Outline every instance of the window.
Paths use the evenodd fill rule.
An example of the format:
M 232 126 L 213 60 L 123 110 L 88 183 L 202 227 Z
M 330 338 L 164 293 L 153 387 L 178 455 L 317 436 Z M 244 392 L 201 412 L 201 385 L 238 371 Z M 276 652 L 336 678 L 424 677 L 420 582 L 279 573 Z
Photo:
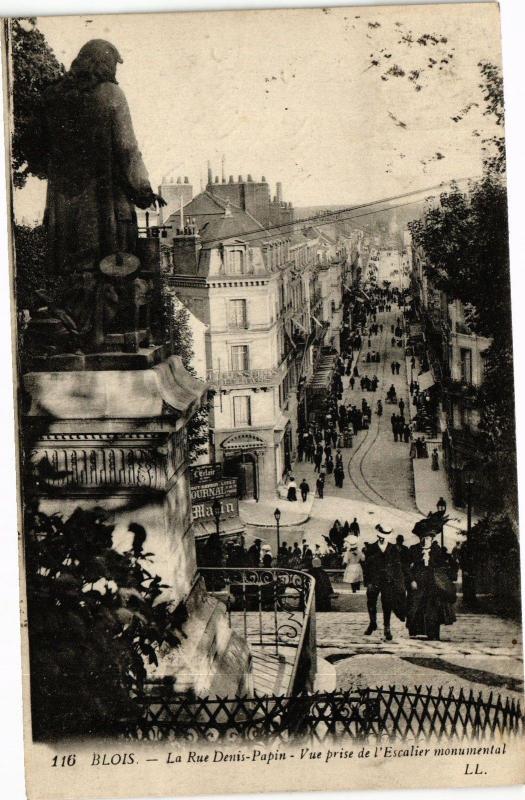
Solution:
M 230 250 L 227 254 L 227 260 L 228 272 L 232 274 L 243 274 L 244 270 L 244 253 L 240 250 Z
M 230 326 L 236 328 L 247 328 L 247 307 L 246 300 L 242 299 L 237 299 L 229 301 L 229 316 Z
M 234 423 L 235 427 L 242 426 L 246 426 L 251 424 L 251 418 L 250 397 L 247 396 L 233 397 L 234 419 Z
M 232 370 L 240 370 L 245 371 L 249 369 L 249 347 L 246 345 L 231 346 L 231 356 Z
M 461 348 L 460 355 L 461 381 L 465 383 L 472 384 L 472 351 L 468 348 Z

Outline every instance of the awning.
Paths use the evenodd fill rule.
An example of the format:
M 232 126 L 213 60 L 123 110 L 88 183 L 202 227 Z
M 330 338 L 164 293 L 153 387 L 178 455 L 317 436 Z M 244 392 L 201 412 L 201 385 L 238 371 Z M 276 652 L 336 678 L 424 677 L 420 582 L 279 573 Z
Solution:
M 322 327 L 323 327 L 323 323 L 318 320 L 313 314 L 311 314 L 311 318 L 313 319 L 316 324 Z
M 370 298 L 364 290 L 360 287 L 359 286 L 359 290 L 367 301 L 371 299 Z
M 435 383 L 432 373 L 429 371 L 427 371 L 422 373 L 416 378 L 420 391 L 424 391 L 430 389 Z
M 233 517 L 220 520 L 219 527 L 219 535 L 230 536 L 237 533 L 241 533 L 246 529 L 240 517 Z M 196 539 L 206 538 L 211 534 L 216 532 L 216 524 L 214 519 L 208 520 L 198 520 L 193 523 L 193 531 Z

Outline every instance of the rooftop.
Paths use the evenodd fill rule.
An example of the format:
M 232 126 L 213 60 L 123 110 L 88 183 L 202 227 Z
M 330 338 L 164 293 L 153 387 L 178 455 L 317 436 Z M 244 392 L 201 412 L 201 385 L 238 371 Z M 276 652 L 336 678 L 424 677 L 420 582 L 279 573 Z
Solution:
M 249 240 L 251 235 L 259 241 L 262 241 L 260 232 L 265 231 L 264 227 L 250 214 L 231 202 L 221 200 L 207 191 L 203 191 L 183 206 L 183 213 L 185 221 L 191 218 L 198 230 L 203 245 L 237 238 L 242 236 L 244 240 Z M 180 218 L 180 212 L 175 212 L 168 217 L 166 225 L 171 226 L 174 234 L 179 226 Z

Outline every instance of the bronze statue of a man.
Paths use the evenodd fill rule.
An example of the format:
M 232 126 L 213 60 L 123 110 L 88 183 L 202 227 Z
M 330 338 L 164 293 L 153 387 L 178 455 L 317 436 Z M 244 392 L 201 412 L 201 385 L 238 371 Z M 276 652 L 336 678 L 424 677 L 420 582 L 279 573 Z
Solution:
M 44 145 L 43 150 L 47 158 L 46 171 L 48 183 L 45 219 L 48 232 L 50 270 L 60 274 L 94 270 L 105 256 L 120 252 L 134 253 L 136 248 L 137 226 L 135 206 L 145 209 L 158 199 L 152 190 L 137 143 L 126 98 L 116 79 L 116 67 L 122 60 L 116 48 L 107 41 L 95 39 L 86 43 L 75 58 L 68 73 L 46 93 L 43 127 Z
M 137 316 L 135 280 L 139 280 L 140 261 L 136 256 L 138 234 L 136 206 L 145 209 L 155 203 L 165 205 L 162 198 L 153 193 L 135 136 L 126 97 L 116 81 L 116 67 L 122 60 L 116 48 L 108 41 L 96 39 L 88 42 L 81 48 L 69 71 L 45 93 L 39 134 L 39 168 L 48 181 L 45 217 L 48 239 L 48 268 L 50 275 L 64 279 L 56 298 L 42 297 L 48 306 L 41 313 L 53 315 L 53 328 L 35 325 L 34 347 L 57 352 L 116 349 L 132 336 L 134 349 L 149 338 L 149 330 L 137 332 L 134 320 Z M 52 331 L 51 342 L 40 334 L 46 330 Z M 142 296 L 146 284 L 141 280 Z M 112 334 L 111 345 L 106 337 Z

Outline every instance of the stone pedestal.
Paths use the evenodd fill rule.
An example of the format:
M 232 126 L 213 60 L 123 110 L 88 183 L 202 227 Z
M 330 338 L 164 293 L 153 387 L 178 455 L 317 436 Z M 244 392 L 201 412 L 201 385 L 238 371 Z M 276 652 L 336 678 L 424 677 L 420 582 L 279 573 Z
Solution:
M 187 423 L 200 404 L 206 386 L 187 372 L 178 357 L 173 356 L 147 369 L 95 369 L 80 371 L 30 372 L 23 377 L 27 412 L 24 421 L 26 466 L 34 472 L 38 503 L 42 511 L 67 517 L 78 506 L 85 508 L 101 507 L 110 512 L 114 526 L 113 545 L 119 551 L 130 550 L 132 535 L 127 528 L 133 522 L 142 525 L 146 532 L 144 550 L 154 554 L 150 571 L 159 575 L 168 588 L 161 600 L 169 600 L 175 606 L 184 601 L 188 611 L 184 644 L 176 651 L 165 650 L 156 671 L 157 676 L 174 675 L 176 691 L 192 690 L 200 696 L 211 694 L 234 695 L 250 691 L 250 658 L 247 644 L 229 629 L 222 604 L 207 594 L 197 572 L 188 477 Z

